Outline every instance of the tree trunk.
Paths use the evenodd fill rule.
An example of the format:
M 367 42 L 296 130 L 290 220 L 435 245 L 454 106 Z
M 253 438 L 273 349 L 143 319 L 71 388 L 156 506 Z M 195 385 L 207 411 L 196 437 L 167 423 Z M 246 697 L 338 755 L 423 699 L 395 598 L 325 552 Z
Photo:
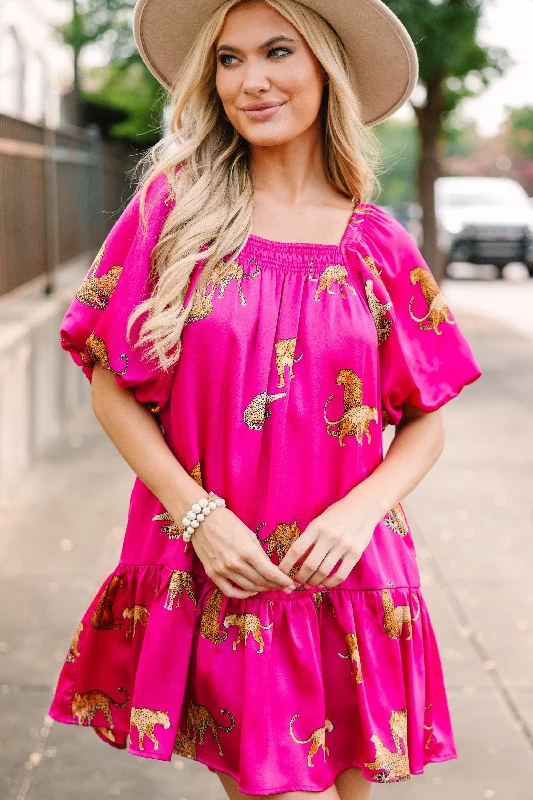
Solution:
M 439 147 L 444 108 L 442 86 L 443 77 L 442 73 L 436 73 L 432 82 L 427 87 L 426 105 L 414 108 L 417 118 L 420 141 L 420 156 L 418 164 L 417 181 L 418 196 L 422 211 L 422 226 L 423 242 L 421 248 L 422 255 L 433 273 L 438 283 L 445 278 L 445 262 L 438 250 L 437 241 L 437 227 L 435 213 L 435 181 L 441 174 L 441 167 Z

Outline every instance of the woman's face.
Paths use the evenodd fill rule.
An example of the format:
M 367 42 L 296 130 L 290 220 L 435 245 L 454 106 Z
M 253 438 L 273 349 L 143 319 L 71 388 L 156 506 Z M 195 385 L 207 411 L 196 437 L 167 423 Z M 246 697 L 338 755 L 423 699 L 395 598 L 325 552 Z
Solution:
M 289 21 L 266 3 L 256 0 L 230 9 L 215 45 L 216 61 L 216 86 L 228 119 L 239 133 L 252 144 L 266 146 L 282 144 L 296 138 L 314 124 L 320 126 L 319 112 L 324 83 L 321 65 L 302 36 Z M 275 104 L 274 108 L 264 111 L 246 111 L 247 106 L 265 103 Z

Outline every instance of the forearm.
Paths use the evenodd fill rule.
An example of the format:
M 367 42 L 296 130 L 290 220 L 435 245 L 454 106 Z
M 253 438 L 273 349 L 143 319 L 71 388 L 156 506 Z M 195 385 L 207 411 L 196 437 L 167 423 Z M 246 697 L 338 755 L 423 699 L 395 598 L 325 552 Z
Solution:
M 139 478 L 153 493 L 176 521 L 180 522 L 193 503 L 205 494 L 202 489 L 179 462 L 167 444 L 157 421 L 149 409 L 136 400 L 132 391 L 118 386 L 112 374 L 102 368 L 97 361 L 92 378 L 92 408 L 100 424 L 124 459 Z
M 406 497 L 418 484 L 438 459 L 444 447 L 445 434 L 440 410 L 430 414 L 416 413 L 396 427 L 395 435 L 383 460 L 367 478 L 351 490 L 345 497 L 346 503 L 365 503 L 377 524 L 391 508 Z

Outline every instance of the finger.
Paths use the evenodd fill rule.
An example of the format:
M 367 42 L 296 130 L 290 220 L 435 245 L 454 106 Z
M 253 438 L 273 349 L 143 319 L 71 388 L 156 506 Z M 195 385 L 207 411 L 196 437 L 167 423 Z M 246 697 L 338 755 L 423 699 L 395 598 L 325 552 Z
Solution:
M 251 564 L 247 561 L 247 565 L 250 570 L 250 579 L 260 586 L 263 590 L 268 589 L 278 589 L 280 583 L 266 578 L 262 576 L 260 572 Z
M 334 587 L 346 579 L 356 563 L 360 560 L 360 556 L 354 555 L 346 556 L 342 559 L 341 564 L 336 572 L 320 582 L 324 587 L 329 588 Z
M 284 573 L 288 574 L 297 563 L 297 562 L 306 557 L 314 545 L 317 538 L 318 537 L 311 532 L 306 531 L 297 538 L 291 545 L 280 562 L 278 566 Z M 300 580 L 299 575 L 297 580 Z
M 233 581 L 244 588 L 253 591 L 263 591 L 276 585 L 272 582 L 267 580 L 248 562 L 243 560 L 237 568 L 233 568 L 222 573 L 223 576 Z
M 261 552 L 255 551 L 246 554 L 247 562 L 252 565 L 264 580 L 269 582 L 275 588 L 283 588 L 294 585 L 290 577 L 280 570 L 279 566 L 274 565 L 262 548 L 260 548 Z
M 214 582 L 222 592 L 225 595 L 229 597 L 240 598 L 246 598 L 256 593 L 243 590 L 237 587 L 232 586 L 232 584 L 224 577 L 218 576 L 212 579 Z
M 326 556 L 320 564 L 316 571 L 307 579 L 306 583 L 310 586 L 315 586 L 323 583 L 324 579 L 328 578 L 336 565 L 343 556 L 343 551 L 339 548 L 333 548 Z
M 310 578 L 318 569 L 330 550 L 331 545 L 323 539 L 319 539 L 315 544 L 298 570 L 298 580 L 303 583 L 308 583 Z
M 254 571 L 253 579 L 264 588 L 270 588 L 277 589 L 280 587 L 279 576 L 274 580 L 267 578 L 256 569 L 254 565 L 256 562 L 252 559 L 250 559 L 248 554 L 244 553 L 243 556 L 252 570 Z M 259 556 L 265 564 L 264 556 L 266 558 L 267 562 L 272 563 L 264 549 L 262 544 L 254 532 L 249 529 L 247 529 L 252 539 L 259 549 L 262 555 Z

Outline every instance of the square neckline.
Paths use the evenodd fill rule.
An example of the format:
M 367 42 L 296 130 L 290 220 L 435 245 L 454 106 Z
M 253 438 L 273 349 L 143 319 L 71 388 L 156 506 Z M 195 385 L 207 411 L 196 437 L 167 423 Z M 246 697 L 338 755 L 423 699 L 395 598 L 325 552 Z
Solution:
M 269 239 L 253 234 L 249 234 L 247 241 L 253 244 L 254 242 L 261 246 L 269 246 L 281 249 L 288 248 L 295 249 L 308 250 L 312 248 L 317 248 L 324 251 L 334 252 L 338 253 L 342 251 L 346 240 L 352 228 L 353 220 L 357 213 L 357 209 L 362 203 L 354 203 L 351 215 L 341 238 L 340 243 L 336 244 L 329 244 L 305 242 L 282 242 L 277 240 Z

